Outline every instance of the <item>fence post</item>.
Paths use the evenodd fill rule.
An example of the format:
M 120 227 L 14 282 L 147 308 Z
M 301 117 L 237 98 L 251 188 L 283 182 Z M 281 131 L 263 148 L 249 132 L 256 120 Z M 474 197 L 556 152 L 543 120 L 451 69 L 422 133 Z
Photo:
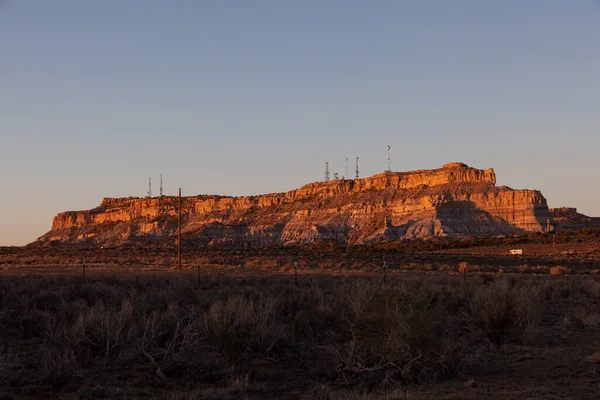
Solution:
M 465 289 L 466 289 L 467 283 L 467 277 L 469 266 L 468 262 L 464 261 L 459 263 L 459 272 L 462 272 L 463 274 L 463 281 Z
M 295 284 L 297 288 L 298 285 L 298 280 L 297 267 L 297 263 L 295 260 L 294 264 L 295 280 Z
M 85 271 L 86 273 L 86 267 L 85 260 L 82 260 L 82 282 L 85 286 L 86 280 L 86 276 Z

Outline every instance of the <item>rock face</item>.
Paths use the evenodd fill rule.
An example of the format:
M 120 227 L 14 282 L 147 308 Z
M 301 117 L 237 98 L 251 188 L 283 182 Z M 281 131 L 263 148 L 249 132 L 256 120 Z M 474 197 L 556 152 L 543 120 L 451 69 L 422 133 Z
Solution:
M 583 228 L 600 228 L 600 218 L 592 217 L 587 216 L 578 212 L 576 208 L 564 207 L 558 208 L 550 208 L 549 211 L 555 224 L 555 229 L 560 230 Z
M 242 197 L 208 196 L 184 197 L 182 202 L 184 240 L 189 244 L 204 245 L 225 245 L 239 247 L 254 247 L 277 244 L 308 244 L 324 239 L 355 244 L 402 238 L 424 238 L 436 236 L 461 236 L 515 234 L 527 232 L 542 232 L 553 229 L 552 221 L 545 198 L 537 190 L 516 190 L 506 187 L 497 187 L 493 169 L 479 170 L 460 163 L 450 163 L 439 169 L 414 171 L 402 173 L 388 172 L 362 179 L 312 183 L 291 192 Z M 38 240 L 42 243 L 86 243 L 92 245 L 118 245 L 143 240 L 165 239 L 176 235 L 177 221 L 177 197 L 158 197 L 154 198 L 105 198 L 99 207 L 86 211 L 60 213 L 54 218 L 52 230 Z

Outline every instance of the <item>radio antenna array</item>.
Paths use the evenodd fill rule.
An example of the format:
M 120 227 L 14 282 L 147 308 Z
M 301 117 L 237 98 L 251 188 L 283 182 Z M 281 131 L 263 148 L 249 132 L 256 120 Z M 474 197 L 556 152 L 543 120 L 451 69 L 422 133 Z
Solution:
M 163 197 L 164 196 L 163 187 L 163 177 L 161 173 L 160 178 L 160 197 Z
M 387 172 L 391 172 L 391 146 L 389 145 L 387 146 L 388 156 L 388 167 Z
M 345 172 L 344 179 L 349 179 L 348 170 L 348 157 L 346 157 L 345 160 Z

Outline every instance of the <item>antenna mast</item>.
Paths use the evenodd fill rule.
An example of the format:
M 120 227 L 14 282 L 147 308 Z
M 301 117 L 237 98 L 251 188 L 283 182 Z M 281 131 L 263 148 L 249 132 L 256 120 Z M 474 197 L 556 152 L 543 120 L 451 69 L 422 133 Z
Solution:
M 160 197 L 163 197 L 164 193 L 163 192 L 163 177 L 161 173 L 160 178 Z
M 325 182 L 329 182 L 330 180 L 329 166 L 329 162 L 325 162 Z
M 355 174 L 355 179 L 359 179 L 359 168 L 358 163 L 359 157 L 356 157 L 356 172 L 355 170 L 356 176 Z
M 388 156 L 388 167 L 387 172 L 391 172 L 391 146 L 389 145 L 387 146 Z
M 346 157 L 345 160 L 345 175 L 344 177 L 345 179 L 349 178 L 348 171 L 348 157 Z
M 149 184 L 148 189 L 149 187 L 147 195 L 151 198 L 152 196 L 152 184 L 151 177 L 149 177 Z

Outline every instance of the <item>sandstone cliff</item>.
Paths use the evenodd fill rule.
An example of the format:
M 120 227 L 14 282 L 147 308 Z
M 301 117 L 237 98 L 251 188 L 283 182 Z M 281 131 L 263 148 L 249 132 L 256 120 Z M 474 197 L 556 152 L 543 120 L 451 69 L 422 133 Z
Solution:
M 562 230 L 584 228 L 600 228 L 600 218 L 587 216 L 578 212 L 576 208 L 561 207 L 559 208 L 550 208 L 549 211 L 552 218 L 555 224 L 555 229 Z
M 312 183 L 291 192 L 242 197 L 208 196 L 184 197 L 182 207 L 184 237 L 187 243 L 199 245 L 229 245 L 243 247 L 252 247 L 276 244 L 307 244 L 323 239 L 358 244 L 390 239 L 441 236 L 514 234 L 528 232 L 542 232 L 552 228 L 550 215 L 545 198 L 537 190 L 516 190 L 506 187 L 496 187 L 495 171 L 474 169 L 461 163 L 450 163 L 439 169 L 415 171 L 402 173 L 389 172 L 362 179 Z M 92 210 L 60 213 L 53 221 L 52 230 L 40 238 L 39 242 L 85 243 L 96 245 L 116 245 L 143 240 L 167 239 L 176 235 L 177 221 L 177 197 L 158 197 L 154 198 L 108 198 L 103 200 L 100 206 Z

